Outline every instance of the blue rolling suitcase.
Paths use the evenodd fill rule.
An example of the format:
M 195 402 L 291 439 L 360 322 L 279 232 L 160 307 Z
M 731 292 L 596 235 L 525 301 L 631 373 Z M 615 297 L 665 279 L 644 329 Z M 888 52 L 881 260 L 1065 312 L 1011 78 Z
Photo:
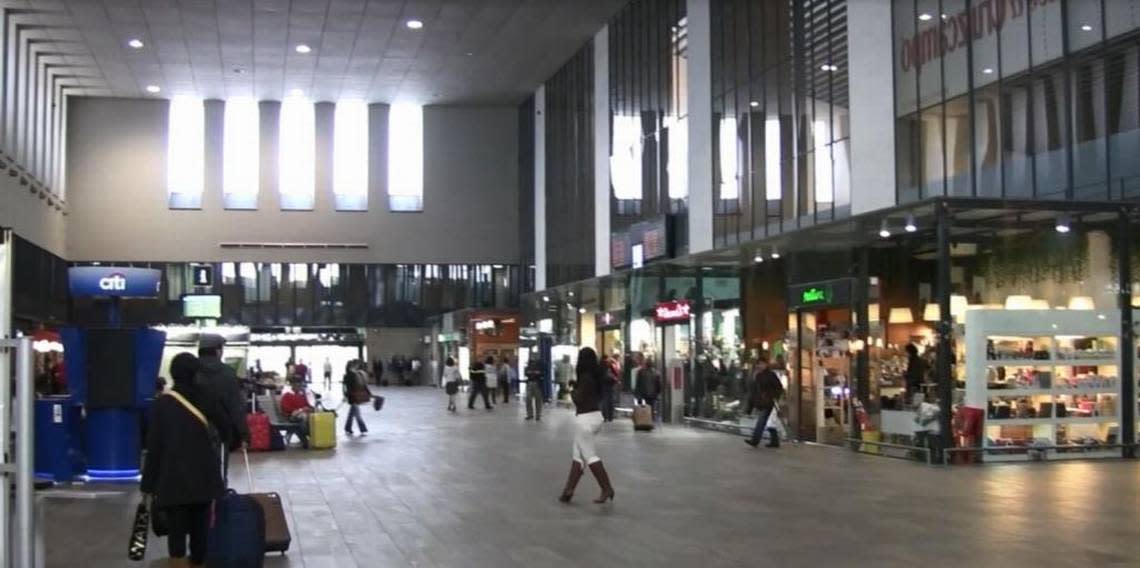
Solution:
M 263 566 L 266 547 L 266 524 L 265 513 L 260 503 L 250 495 L 241 494 L 229 489 L 225 495 L 214 502 L 207 542 L 207 567 L 242 568 L 259 568 Z

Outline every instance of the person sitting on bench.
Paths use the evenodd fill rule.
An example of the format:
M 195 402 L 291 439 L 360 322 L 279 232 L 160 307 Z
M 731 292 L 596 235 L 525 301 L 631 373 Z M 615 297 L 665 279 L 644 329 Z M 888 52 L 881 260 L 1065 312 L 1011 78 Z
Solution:
M 309 414 L 315 410 L 309 402 L 303 380 L 294 379 L 291 383 L 291 391 L 283 395 L 280 401 L 280 408 L 286 420 L 299 425 L 298 434 L 301 440 L 303 448 L 308 449 Z

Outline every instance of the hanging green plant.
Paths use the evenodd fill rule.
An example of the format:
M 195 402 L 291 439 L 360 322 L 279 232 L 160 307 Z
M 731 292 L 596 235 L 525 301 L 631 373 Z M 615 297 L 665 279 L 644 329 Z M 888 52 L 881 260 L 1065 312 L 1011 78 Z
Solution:
M 1014 287 L 1037 284 L 1048 280 L 1064 283 L 1086 280 L 1088 273 L 1088 252 L 1087 239 L 1083 236 L 1072 235 L 1063 238 L 1059 235 L 1026 234 L 999 239 L 980 260 L 979 271 L 987 280 L 1000 287 Z

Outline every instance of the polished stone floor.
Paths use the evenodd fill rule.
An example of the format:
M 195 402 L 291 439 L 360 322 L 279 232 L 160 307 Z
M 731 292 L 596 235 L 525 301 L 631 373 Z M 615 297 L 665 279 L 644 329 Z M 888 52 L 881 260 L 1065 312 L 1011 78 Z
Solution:
M 519 401 L 494 409 L 445 413 L 445 396 L 435 389 L 390 387 L 383 412 L 365 411 L 371 434 L 342 440 L 336 452 L 291 451 L 252 456 L 257 491 L 277 491 L 284 497 L 294 536 L 293 547 L 285 557 L 271 557 L 266 566 L 345 567 L 632 567 L 1001 566 L 1140 566 L 1140 463 L 1120 461 L 940 468 L 814 446 L 786 446 L 777 451 L 753 450 L 736 437 L 680 427 L 635 434 L 626 420 L 605 427 L 598 444 L 618 491 L 614 504 L 600 507 L 590 502 L 598 487 L 586 476 L 573 506 L 556 502 L 569 462 L 571 413 L 563 409 L 549 410 L 543 423 L 525 422 Z M 45 528 L 49 566 L 127 566 L 125 548 L 136 495 L 119 486 L 109 497 L 48 501 Z M 152 537 L 147 566 L 160 566 L 166 543 Z M 234 487 L 246 490 L 244 473 L 231 475 Z

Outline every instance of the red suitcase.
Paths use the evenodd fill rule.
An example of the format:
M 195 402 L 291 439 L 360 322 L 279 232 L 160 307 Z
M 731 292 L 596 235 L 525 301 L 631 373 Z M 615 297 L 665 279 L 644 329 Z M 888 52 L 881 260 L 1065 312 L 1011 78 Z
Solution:
M 268 451 L 271 449 L 270 428 L 270 423 L 267 415 L 263 413 L 252 413 L 247 415 L 247 424 L 250 434 L 250 449 L 254 451 Z

